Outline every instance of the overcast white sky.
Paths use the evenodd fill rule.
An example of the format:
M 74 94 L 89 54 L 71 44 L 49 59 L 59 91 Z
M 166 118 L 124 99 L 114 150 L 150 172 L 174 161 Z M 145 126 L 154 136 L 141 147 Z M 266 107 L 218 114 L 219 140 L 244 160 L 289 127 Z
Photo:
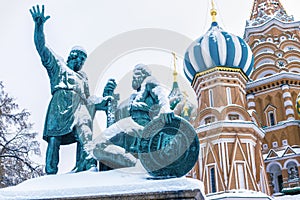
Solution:
M 34 25 L 29 10 L 35 4 L 44 4 L 46 14 L 52 16 L 45 24 L 46 41 L 57 54 L 66 58 L 71 47 L 78 44 L 86 48 L 88 53 L 92 53 L 95 49 L 113 37 L 126 32 L 144 28 L 151 28 L 169 30 L 183 35 L 193 40 L 199 37 L 206 32 L 210 25 L 211 21 L 209 13 L 210 5 L 210 0 L 117 0 L 88 0 L 84 1 L 66 0 L 25 1 L 12 0 L 8 1 L 1 0 L 0 13 L 0 53 L 1 57 L 0 74 L 0 80 L 4 82 L 6 91 L 17 100 L 21 108 L 27 108 L 31 113 L 31 120 L 34 124 L 34 130 L 42 133 L 46 109 L 51 98 L 49 81 L 46 72 L 42 66 L 33 42 L 33 33 Z M 217 21 L 223 29 L 242 37 L 246 21 L 250 16 L 253 0 L 215 0 L 218 12 Z M 73 149 L 63 148 L 61 154 L 60 174 L 72 169 L 74 160 Z M 299 10 L 300 6 L 299 0 L 280 0 L 289 15 L 294 15 L 295 20 L 300 20 Z M 40 160 L 44 161 L 46 143 L 41 140 L 43 158 Z M 170 55 L 164 54 L 165 60 L 170 61 Z M 155 60 L 155 64 L 169 65 L 169 63 L 160 63 Z M 126 67 L 131 68 L 133 63 L 128 63 Z M 141 58 L 140 62 L 149 63 Z M 178 65 L 182 67 L 181 61 Z

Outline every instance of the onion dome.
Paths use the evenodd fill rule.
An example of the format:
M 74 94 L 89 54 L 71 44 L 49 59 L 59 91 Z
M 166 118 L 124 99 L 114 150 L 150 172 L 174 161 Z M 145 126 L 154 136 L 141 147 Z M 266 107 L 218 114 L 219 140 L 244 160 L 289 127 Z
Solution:
M 196 74 L 207 70 L 216 67 L 220 67 L 239 68 L 249 77 L 253 70 L 253 65 L 254 61 L 252 52 L 248 44 L 244 40 L 237 36 L 230 33 L 224 31 L 218 24 L 215 19 L 216 12 L 213 8 L 211 12 L 213 19 L 213 21 L 209 30 L 202 36 L 198 39 L 193 42 L 188 48 L 185 54 L 184 59 L 184 72 L 188 80 L 191 82 Z

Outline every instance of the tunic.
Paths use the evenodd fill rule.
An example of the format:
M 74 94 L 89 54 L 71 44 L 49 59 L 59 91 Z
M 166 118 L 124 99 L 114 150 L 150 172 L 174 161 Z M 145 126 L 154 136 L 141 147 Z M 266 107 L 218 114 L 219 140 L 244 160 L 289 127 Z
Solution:
M 72 70 L 61 60 L 57 59 L 50 53 L 47 59 L 42 60 L 43 64 L 47 71 L 50 81 L 52 98 L 49 104 L 46 116 L 43 135 L 43 139 L 48 142 L 49 137 L 54 136 L 62 136 L 62 145 L 76 142 L 78 134 L 76 131 L 80 126 L 85 125 L 89 126 L 92 130 L 92 119 L 91 115 L 93 111 L 94 107 L 91 103 L 88 103 L 89 92 L 87 76 L 81 71 L 76 72 Z

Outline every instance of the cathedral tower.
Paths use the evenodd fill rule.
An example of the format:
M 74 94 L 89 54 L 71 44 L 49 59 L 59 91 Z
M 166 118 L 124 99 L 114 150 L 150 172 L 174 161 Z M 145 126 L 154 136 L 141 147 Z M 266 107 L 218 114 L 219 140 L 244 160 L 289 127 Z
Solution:
M 260 192 L 269 193 L 269 189 L 267 185 L 267 177 L 265 171 L 261 150 L 262 141 L 265 135 L 258 122 L 258 118 L 255 112 L 247 110 L 246 91 L 246 85 L 253 70 L 253 58 L 251 50 L 247 43 L 239 37 L 225 31 L 219 26 L 216 20 L 216 16 L 217 12 L 212 4 L 211 14 L 212 16 L 212 23 L 210 29 L 202 36 L 191 44 L 186 52 L 184 60 L 184 71 L 186 76 L 190 82 L 198 98 L 198 114 L 196 119 L 193 123 L 200 140 L 200 156 L 199 161 L 191 173 L 204 182 L 205 192 L 209 196 L 236 191 L 242 189 Z
M 293 17 L 288 15 L 279 0 L 254 0 L 251 16 L 246 25 L 245 29 L 244 38 L 252 49 L 254 57 L 253 73 L 250 76 L 251 81 L 246 84 L 247 102 L 248 109 L 256 112 L 259 117 L 258 121 L 264 129 L 266 135 L 262 142 L 262 151 L 271 193 L 288 192 L 289 188 L 300 186 L 299 172 L 300 168 L 300 123 L 296 103 L 297 96 L 300 92 L 300 26 L 300 21 L 294 21 Z

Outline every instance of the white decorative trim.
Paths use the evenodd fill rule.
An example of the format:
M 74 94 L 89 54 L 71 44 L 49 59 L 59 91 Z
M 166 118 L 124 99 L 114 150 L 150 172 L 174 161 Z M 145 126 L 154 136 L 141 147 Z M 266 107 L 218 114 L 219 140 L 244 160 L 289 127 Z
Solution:
M 272 146 L 273 148 L 277 148 L 278 147 L 278 143 L 279 142 L 276 141 L 272 142 Z
M 289 68 L 289 70 L 290 72 L 297 71 L 297 73 L 300 73 L 300 69 L 297 67 L 291 67 L 293 68 Z M 296 57 L 295 60 L 299 61 L 299 60 L 298 56 L 296 60 Z M 294 61 L 294 60 L 293 59 L 293 61 Z
M 268 144 L 263 144 L 263 150 L 267 150 L 268 148 Z
M 300 120 L 296 120 L 292 121 L 282 121 L 277 124 L 276 125 L 271 127 L 266 127 L 262 129 L 267 133 L 268 132 L 269 132 L 277 130 L 283 129 L 289 126 L 299 126 L 300 128 Z
M 282 166 L 279 162 L 275 161 L 273 161 L 269 163 L 266 167 L 266 172 L 270 173 L 271 172 L 270 169 L 272 166 L 273 164 L 274 166 L 274 164 L 279 166 L 280 170 L 282 170 Z
M 286 116 L 290 115 L 290 114 L 294 115 L 294 110 L 290 108 L 288 109 L 286 109 Z
M 291 100 L 288 100 L 284 102 L 284 107 L 291 106 L 293 106 L 293 104 Z
M 230 161 L 229 157 L 228 148 L 228 143 L 224 143 L 226 144 L 225 147 L 226 153 L 226 157 L 227 171 L 229 175 L 230 169 L 229 159 Z
M 223 141 L 221 144 L 222 153 L 221 151 L 222 155 L 222 158 L 220 160 L 222 161 L 223 169 L 223 173 L 225 185 L 227 185 L 227 180 L 228 182 L 227 178 L 228 180 L 227 173 L 227 168 L 226 161 L 225 152 L 226 154 L 225 148 L 225 144 Z
M 286 29 L 290 29 L 295 28 L 295 29 L 299 28 L 300 24 L 300 22 L 298 21 L 287 23 L 282 22 L 275 18 L 272 18 L 271 20 L 267 22 L 257 26 L 249 26 L 245 27 L 244 37 L 247 42 L 249 39 L 249 35 L 255 36 L 256 35 L 260 36 L 275 27 L 281 31 L 286 31 Z M 263 33 L 260 32 L 263 31 Z M 280 28 L 283 27 L 285 28 Z
M 282 140 L 282 146 L 287 146 L 288 144 L 288 143 L 287 139 L 283 139 L 285 140 Z
M 199 126 L 204 125 L 205 125 L 205 119 L 209 117 L 214 117 L 216 122 L 217 121 L 218 121 L 217 117 L 213 114 L 212 114 L 208 113 L 210 114 L 205 115 L 201 120 L 199 124 Z M 214 123 L 213 121 L 212 123 Z
M 221 141 L 224 142 L 233 142 L 230 139 L 226 138 L 224 138 L 220 139 L 221 136 L 232 136 L 232 138 L 235 138 L 236 134 L 237 133 L 230 133 L 224 132 L 220 132 L 220 133 L 208 136 L 202 137 L 199 140 L 201 144 L 201 148 L 203 146 L 207 146 L 205 145 L 207 144 L 202 142 L 207 140 L 211 141 L 211 143 L 215 144 Z M 239 133 L 239 136 L 243 136 L 250 137 L 255 141 L 257 141 L 257 137 L 256 137 L 251 133 L 245 134 L 243 133 Z M 197 133 L 199 133 L 198 131 Z
M 239 112 L 229 112 L 226 117 L 225 120 L 230 120 L 229 117 L 229 115 L 238 115 L 239 117 L 240 118 L 236 120 L 241 120 L 245 121 L 244 116 L 243 118 L 243 114 L 242 116 Z
M 212 144 L 215 145 L 221 143 L 234 143 L 235 142 L 235 138 L 216 138 L 216 139 L 211 141 Z
M 219 155 L 220 160 L 219 158 L 220 166 L 220 167 L 222 171 L 224 166 L 222 164 L 221 157 L 222 159 L 221 155 L 222 157 L 221 152 L 222 154 L 221 149 L 221 145 L 222 144 L 218 143 L 218 150 L 219 152 L 218 151 Z
M 289 92 L 284 92 L 283 94 L 283 98 L 291 97 L 291 93 Z
M 268 94 L 275 91 L 282 91 L 281 88 L 277 87 L 278 88 L 269 88 L 265 90 L 256 92 L 255 95 L 257 97 L 259 97 L 261 95 Z
M 289 85 L 285 84 L 281 86 L 282 90 L 289 89 L 290 88 Z
M 255 160 L 255 149 L 254 148 L 255 146 L 250 145 L 250 150 L 251 164 L 253 170 L 253 174 L 256 174 L 256 168 L 255 163 L 256 165 Z
M 293 162 L 298 166 L 300 166 L 299 162 L 295 159 L 290 159 L 286 160 L 284 164 L 283 169 L 287 169 L 287 165 L 289 162 Z
M 266 121 L 268 122 L 268 126 L 273 126 L 277 124 L 276 110 L 274 107 L 273 109 L 267 112 L 267 114 L 265 111 L 266 117 Z M 273 114 L 274 122 L 274 124 L 271 124 L 271 114 Z M 269 104 L 268 108 L 270 106 Z
M 264 77 L 268 74 L 273 74 L 271 75 L 276 74 L 276 71 L 274 70 L 267 70 L 262 72 L 257 76 L 256 80 L 257 79 L 259 79 Z M 269 63 L 266 63 L 263 65 L 267 64 L 271 64 Z
M 253 107 L 257 106 L 256 105 L 255 102 L 248 102 L 248 108 Z
M 231 90 L 231 88 L 230 87 L 226 87 L 226 91 L 227 101 L 228 104 L 232 104 Z
M 254 99 L 254 94 L 247 94 L 246 98 L 247 100 L 247 101 L 251 99 Z
M 238 84 L 232 84 L 228 83 L 230 84 L 224 83 L 212 83 L 214 84 L 207 85 L 204 87 L 199 87 L 198 93 L 204 90 L 206 90 L 214 88 L 217 86 L 221 86 L 225 87 L 226 86 L 235 87 L 239 88 L 239 90 L 242 94 L 246 95 L 245 88 L 243 88 Z M 204 84 L 203 83 L 203 82 L 199 84 L 200 85 Z
M 209 107 L 214 107 L 214 98 L 213 89 L 209 89 L 208 94 L 209 92 Z
M 265 59 L 261 60 L 258 64 L 257 62 L 255 69 L 259 69 L 260 68 L 269 66 L 273 66 L 275 65 L 275 61 L 271 59 Z M 276 73 L 276 72 L 272 70 L 274 72 L 266 73 L 268 72 L 264 73 L 263 72 L 259 74 L 257 78 L 261 78 L 266 77 L 264 76 L 268 74 L 272 74 L 272 75 Z M 254 56 L 256 57 L 259 55 Z M 268 52 L 267 54 L 269 54 Z
M 248 143 L 249 144 L 251 145 L 249 146 L 255 146 L 256 145 L 256 141 L 249 139 L 241 139 L 241 143 L 244 144 Z
M 293 117 L 288 117 L 288 119 L 286 120 L 291 121 L 296 119 Z
M 247 121 L 237 120 L 231 120 L 229 121 L 218 121 L 211 124 L 210 124 L 203 126 L 198 127 L 195 129 L 197 133 L 206 131 L 214 129 L 218 129 L 224 127 L 229 127 L 246 128 L 250 128 L 254 129 L 257 134 L 262 138 L 266 137 L 265 136 L 265 131 L 257 126 L 255 123 Z
M 246 89 L 248 90 L 255 87 L 259 86 L 263 84 L 267 84 L 271 82 L 275 82 L 282 79 L 290 79 L 299 81 L 300 79 L 300 75 L 299 73 L 287 72 L 282 72 L 280 73 L 279 73 L 266 77 L 250 82 L 249 81 L 246 85 Z

